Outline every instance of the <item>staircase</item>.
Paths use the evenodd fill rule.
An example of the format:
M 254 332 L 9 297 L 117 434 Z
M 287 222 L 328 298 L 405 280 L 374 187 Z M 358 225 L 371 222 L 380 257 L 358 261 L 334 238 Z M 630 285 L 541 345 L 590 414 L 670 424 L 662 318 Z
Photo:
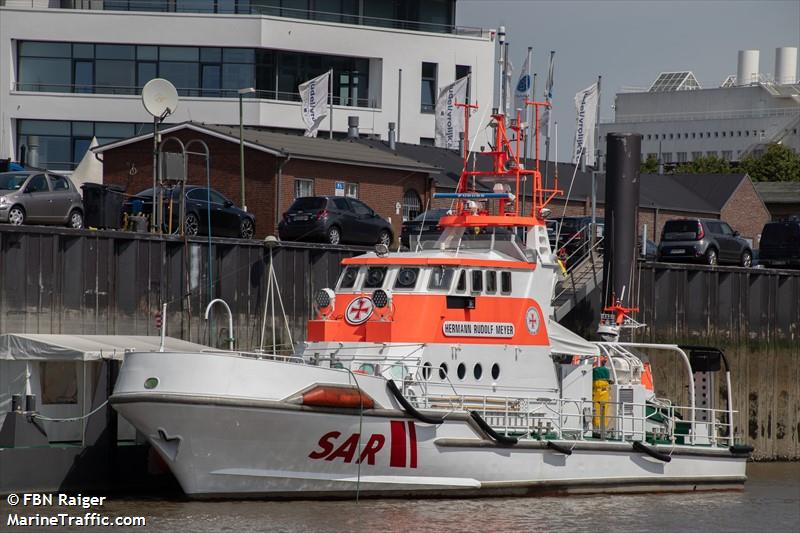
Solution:
M 588 251 L 577 250 L 567 260 L 568 266 L 571 260 L 573 265 L 567 269 L 567 276 L 556 285 L 552 302 L 555 320 L 559 321 L 597 288 L 602 284 L 603 274 L 602 239 L 598 239 Z

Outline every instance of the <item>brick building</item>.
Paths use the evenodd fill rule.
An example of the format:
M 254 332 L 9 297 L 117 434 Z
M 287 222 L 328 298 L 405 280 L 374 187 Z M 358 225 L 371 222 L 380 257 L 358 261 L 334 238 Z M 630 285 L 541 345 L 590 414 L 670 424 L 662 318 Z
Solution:
M 745 173 L 734 174 L 640 175 L 639 234 L 647 224 L 648 238 L 658 243 L 664 223 L 668 220 L 687 217 L 723 219 L 746 238 L 751 239 L 756 247 L 763 226 L 770 218 L 770 213 L 757 193 L 753 183 Z M 556 175 L 558 186 L 566 195 L 569 190 L 569 202 L 563 197 L 556 198 L 550 205 L 552 218 L 591 215 L 591 172 L 575 171 L 575 166 L 567 163 L 551 164 L 548 181 L 552 187 Z M 440 169 L 434 176 L 437 191 L 449 192 L 455 190 L 464 160 L 457 152 L 426 146 L 397 143 L 395 153 L 427 163 Z M 597 217 L 602 221 L 604 214 L 605 175 L 599 174 L 597 181 Z M 475 164 L 477 169 L 490 170 L 491 158 L 480 156 Z M 448 207 L 451 201 L 438 199 L 432 202 L 431 207 Z M 386 148 L 386 143 L 379 141 L 362 141 Z M 530 184 L 524 205 L 530 206 Z M 534 163 L 531 159 L 526 166 L 532 168 Z M 544 166 L 542 162 L 540 167 L 544 175 Z
M 331 140 L 324 138 L 311 138 L 246 128 L 243 135 L 245 150 L 245 196 L 247 209 L 256 216 L 256 236 L 260 238 L 276 233 L 277 223 L 296 196 L 334 195 L 339 181 L 341 194 L 358 197 L 391 222 L 395 236 L 399 235 L 403 217 L 414 214 L 430 201 L 433 185 L 431 174 L 439 171 L 435 167 L 353 139 Z M 172 137 L 186 144 L 194 140 L 202 140 L 210 151 L 210 185 L 241 207 L 239 128 L 207 125 L 188 122 L 161 130 L 163 152 L 179 151 L 179 144 Z M 103 160 L 103 183 L 123 186 L 129 195 L 152 187 L 153 135 L 147 134 L 99 146 L 94 150 Z M 202 156 L 189 155 L 187 184 L 206 185 L 205 160 Z M 188 147 L 189 152 L 202 152 L 202 144 L 195 142 Z
M 759 182 L 755 183 L 756 190 L 768 209 L 773 220 L 777 221 L 790 219 L 794 217 L 800 217 L 800 181 L 792 182 Z

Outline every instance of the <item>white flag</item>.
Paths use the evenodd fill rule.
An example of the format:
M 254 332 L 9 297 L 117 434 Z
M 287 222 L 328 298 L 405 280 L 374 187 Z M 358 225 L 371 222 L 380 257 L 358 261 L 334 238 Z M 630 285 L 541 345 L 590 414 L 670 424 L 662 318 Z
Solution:
M 551 51 L 550 56 L 547 79 L 546 81 L 544 95 L 545 101 L 550 102 L 553 95 L 554 73 L 554 57 L 555 51 Z M 550 137 L 551 117 L 551 108 L 544 107 L 540 114 L 540 122 L 539 127 L 544 136 L 548 138 Z
M 469 76 L 465 76 L 442 89 L 438 96 L 435 108 L 435 146 L 450 149 L 459 149 L 459 136 L 464 130 L 464 117 L 462 108 L 456 107 L 455 103 L 466 103 L 467 91 Z M 465 138 L 465 143 L 469 142 Z
M 522 67 L 520 75 L 518 79 L 514 96 L 514 107 L 512 116 L 516 118 L 516 110 L 521 110 L 522 121 L 526 121 L 527 113 L 527 107 L 525 103 L 526 100 L 530 100 L 532 96 L 532 79 L 530 71 L 530 53 L 526 58 L 525 62 Z
M 575 165 L 579 163 L 581 151 L 584 153 L 587 165 L 594 165 L 595 161 L 595 137 L 594 133 L 597 116 L 598 88 L 597 82 L 587 88 L 577 93 L 575 97 L 576 117 L 576 131 L 574 141 L 572 161 Z
M 301 107 L 302 119 L 306 127 L 305 137 L 316 137 L 320 124 L 327 116 L 329 91 L 328 91 L 330 71 L 300 85 L 299 86 L 299 91 L 302 103 Z

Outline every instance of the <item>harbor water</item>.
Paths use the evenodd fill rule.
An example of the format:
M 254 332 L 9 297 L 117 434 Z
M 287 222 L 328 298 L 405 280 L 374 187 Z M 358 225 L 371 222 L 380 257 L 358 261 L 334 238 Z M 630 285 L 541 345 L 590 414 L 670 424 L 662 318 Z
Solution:
M 661 533 L 673 531 L 794 533 L 800 531 L 800 463 L 755 463 L 748 465 L 748 481 L 743 491 L 629 495 L 543 496 L 473 499 L 397 499 L 349 501 L 187 501 L 179 499 L 131 499 L 111 497 L 100 511 L 107 516 L 144 516 L 148 520 L 146 526 L 134 529 L 114 528 L 117 531 L 180 532 L 190 531 L 200 533 L 226 531 L 243 533 L 269 531 L 306 533 L 320 531 L 330 532 L 499 531 L 597 532 L 606 531 L 656 532 Z M 11 509 L 4 500 L 0 507 L 3 519 L 0 531 L 31 530 L 31 528 L 6 528 L 5 518 Z M 56 514 L 56 509 L 41 511 Z M 73 529 L 87 532 L 93 528 Z

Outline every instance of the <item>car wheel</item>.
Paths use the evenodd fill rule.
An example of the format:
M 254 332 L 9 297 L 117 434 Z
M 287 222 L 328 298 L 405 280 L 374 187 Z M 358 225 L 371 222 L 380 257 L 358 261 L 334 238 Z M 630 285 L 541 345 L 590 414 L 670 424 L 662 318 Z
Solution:
M 341 241 L 341 234 L 340 229 L 336 226 L 331 226 L 327 232 L 327 239 L 330 244 L 338 245 Z
M 389 231 L 384 229 L 380 231 L 378 239 L 378 244 L 383 244 L 387 246 L 387 247 L 391 245 L 392 241 L 392 236 Z
M 752 265 L 752 254 L 750 251 L 746 251 L 742 253 L 741 262 L 741 266 L 746 268 L 750 268 Z
M 195 214 L 189 213 L 186 217 L 184 225 L 185 234 L 189 236 L 197 236 L 199 232 L 199 220 Z
M 24 225 L 26 216 L 24 209 L 19 206 L 13 206 L 9 211 L 8 219 L 10 224 L 17 225 Z
M 76 209 L 71 211 L 69 215 L 67 224 L 69 228 L 76 229 L 82 229 L 84 226 L 84 221 L 82 213 Z
M 718 264 L 718 258 L 716 250 L 713 248 L 709 248 L 705 254 L 705 261 L 707 265 L 714 266 Z
M 244 218 L 241 223 L 240 228 L 240 237 L 243 239 L 252 239 L 254 235 L 254 225 L 253 221 L 249 218 Z

